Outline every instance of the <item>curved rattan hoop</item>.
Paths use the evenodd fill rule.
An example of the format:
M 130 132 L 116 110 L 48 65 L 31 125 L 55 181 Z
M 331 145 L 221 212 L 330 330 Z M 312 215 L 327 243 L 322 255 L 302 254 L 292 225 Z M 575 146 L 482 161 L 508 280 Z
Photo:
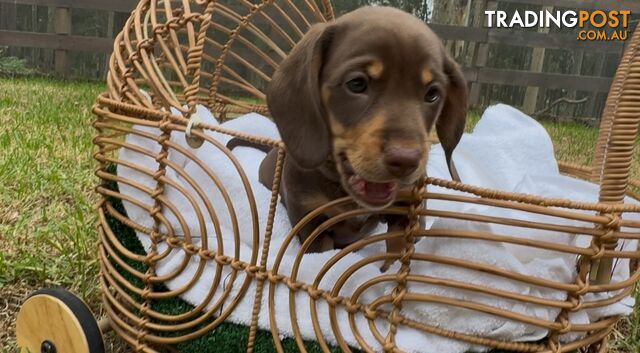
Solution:
M 390 352 L 399 351 L 395 336 L 400 326 L 469 343 L 522 352 L 567 352 L 586 347 L 603 352 L 617 316 L 586 324 L 571 324 L 569 313 L 608 306 L 630 294 L 640 276 L 638 249 L 619 249 L 617 241 L 640 240 L 640 222 L 624 218 L 628 213 L 640 213 L 640 206 L 623 202 L 625 195 L 637 195 L 628 186 L 640 186 L 640 181 L 629 178 L 640 117 L 640 32 L 634 33 L 617 72 L 605 108 L 592 167 L 560 162 L 560 171 L 600 184 L 600 198 L 597 204 L 484 189 L 465 184 L 429 178 L 418 183 L 413 192 L 402 196 L 411 204 L 406 208 L 391 207 L 383 212 L 407 215 L 411 225 L 404 231 L 378 234 L 344 248 L 324 264 L 312 284 L 298 281 L 302 250 L 290 272 L 282 271 L 282 259 L 295 240 L 295 232 L 328 208 L 354 204 L 349 198 L 334 201 L 309 214 L 285 238 L 277 251 L 270 250 L 282 163 L 286 153 L 280 141 L 242 133 L 206 123 L 196 124 L 192 134 L 225 155 L 245 192 L 231 195 L 213 169 L 170 138 L 185 131 L 199 104 L 207 106 L 222 121 L 250 111 L 268 115 L 264 91 L 275 69 L 313 23 L 334 19 L 329 0 L 142 0 L 116 39 L 107 80 L 108 91 L 99 96 L 94 107 L 99 184 L 99 251 L 104 308 L 116 333 L 140 352 L 154 352 L 158 344 L 178 344 L 204 335 L 225 321 L 244 297 L 254 297 L 247 352 L 254 350 L 259 314 L 268 315 L 275 350 L 283 352 L 275 304 L 288 305 L 295 341 L 300 351 L 306 351 L 298 322 L 310 319 L 321 350 L 329 351 L 328 333 L 342 350 L 351 351 L 337 321 L 339 313 L 346 313 L 352 333 L 362 350 L 371 351 L 376 344 Z M 424 238 L 477 240 L 521 246 L 576 258 L 577 275 L 573 283 L 534 277 L 484 264 L 416 251 L 413 240 Z M 550 331 L 544 342 L 508 342 L 456 332 L 413 320 L 401 308 L 414 303 L 437 303 L 529 324 Z M 258 207 L 248 178 L 237 159 L 210 134 L 216 132 L 280 149 L 266 225 L 262 233 L 258 223 Z M 567 300 L 556 300 L 411 272 L 411 268 L 421 263 L 439 264 L 472 270 L 510 281 L 567 293 Z M 557 232 L 590 238 L 589 246 L 565 245 L 542 239 L 527 239 L 479 231 L 419 229 L 419 216 L 436 217 L 515 227 L 524 231 Z M 411 290 L 412 286 L 428 284 L 475 292 L 501 299 L 558 310 L 557 319 L 550 321 L 481 304 Z M 322 287 L 323 279 L 345 256 L 395 237 L 406 237 L 407 248 L 400 254 L 377 253 L 352 265 L 329 287 Z M 547 217 L 545 222 L 425 208 L 425 200 L 481 205 Z M 201 304 L 179 312 L 165 313 L 156 304 L 183 295 L 200 282 L 207 266 L 216 267 Z M 344 296 L 344 288 L 353 274 L 368 265 L 392 257 L 402 263 L 398 272 L 378 275 Z M 208 202 L 208 191 L 168 156 L 177 154 L 193 162 L 208 179 L 225 204 L 223 211 Z M 304 245 L 304 249 L 322 230 L 342 220 L 371 212 L 356 208 L 322 223 Z M 184 196 L 199 222 L 190 225 L 177 204 L 165 195 L 170 191 Z M 611 269 L 620 261 L 630 262 L 630 278 L 611 283 Z M 137 248 L 120 235 L 123 225 L 145 238 L 147 250 Z M 118 157 L 123 150 L 157 161 L 156 170 Z M 310 318 L 298 317 L 295 298 L 300 292 L 310 297 Z M 324 332 L 318 320 L 318 305 L 328 304 L 332 333 Z M 118 202 L 143 209 L 151 222 L 129 218 Z M 366 302 L 364 294 L 383 283 L 395 288 L 391 293 Z M 170 272 L 157 274 L 158 264 L 177 254 L 184 256 Z M 148 182 L 113 174 L 113 166 L 133 170 Z M 179 288 L 168 289 L 157 286 L 186 274 L 190 276 Z M 251 253 L 243 257 L 237 244 L 243 235 L 253 243 Z M 249 205 L 249 218 L 236 213 L 234 203 L 241 199 Z M 135 136 L 149 142 L 152 149 L 127 143 L 125 136 Z M 463 192 L 449 195 L 425 190 L 425 184 Z M 614 291 L 613 296 L 597 300 L 584 300 L 589 294 Z M 370 333 L 354 323 L 357 316 L 368 319 Z M 275 298 L 276 289 L 283 286 L 289 290 L 289 298 Z M 582 333 L 572 341 L 560 344 L 565 333 Z M 222 219 L 229 219 L 230 237 L 222 232 Z M 116 188 L 114 184 L 145 196 L 138 198 Z M 268 300 L 266 307 L 258 299 L 264 294 Z M 178 184 L 172 175 L 182 178 L 187 184 Z

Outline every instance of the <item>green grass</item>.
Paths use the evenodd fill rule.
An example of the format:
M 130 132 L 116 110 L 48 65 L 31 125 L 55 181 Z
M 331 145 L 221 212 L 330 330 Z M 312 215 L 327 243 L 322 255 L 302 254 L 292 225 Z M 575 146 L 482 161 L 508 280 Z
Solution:
M 92 208 L 95 197 L 91 190 L 95 184 L 93 177 L 91 114 L 91 103 L 102 89 L 102 85 L 83 83 L 59 82 L 35 79 L 23 80 L 2 79 L 0 84 L 0 186 L 0 253 L 0 283 L 8 283 L 19 280 L 47 281 L 52 284 L 68 286 L 86 296 L 95 290 L 95 278 L 96 272 L 94 239 L 95 213 Z
M 12 320 L 24 294 L 38 287 L 59 285 L 75 291 L 88 301 L 97 313 L 100 306 L 97 281 L 98 265 L 96 261 L 95 236 L 96 215 L 93 206 L 97 198 L 92 190 L 95 185 L 91 122 L 93 118 L 90 110 L 95 98 L 104 88 L 102 84 L 54 81 L 43 79 L 16 79 L 0 78 L 0 348 L 0 352 L 7 352 L 12 343 Z M 596 129 L 572 123 L 544 123 L 555 143 L 558 156 L 563 160 L 584 164 L 590 162 L 597 135 Z M 226 324 L 217 329 L 223 335 L 211 334 L 199 341 L 195 346 L 183 347 L 187 351 L 204 351 L 203 347 L 227 347 L 226 351 L 242 350 L 246 342 L 246 328 Z M 640 351 L 640 315 L 625 319 L 617 332 L 613 346 L 616 352 L 632 353 Z M 259 336 L 262 351 L 268 351 L 269 335 L 264 333 Z M 469 129 L 478 119 L 478 114 L 470 114 Z M 123 346 L 111 343 L 110 352 L 121 351 Z M 638 175 L 637 167 L 632 174 Z

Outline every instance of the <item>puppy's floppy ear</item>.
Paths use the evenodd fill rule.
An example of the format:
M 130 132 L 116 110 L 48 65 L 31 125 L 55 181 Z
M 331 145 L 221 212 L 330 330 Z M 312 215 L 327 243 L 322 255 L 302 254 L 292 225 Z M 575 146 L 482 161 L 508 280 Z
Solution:
M 324 115 L 321 99 L 320 77 L 326 54 L 333 36 L 333 25 L 325 23 L 321 23 L 313 26 L 277 69 L 267 90 L 267 104 L 289 153 L 295 163 L 303 168 L 312 169 L 317 167 L 324 163 L 330 152 L 330 134 L 328 125 Z
M 438 136 L 444 151 L 449 170 L 453 180 L 460 181 L 459 177 L 452 159 L 452 154 L 459 142 L 463 134 L 465 126 L 467 110 L 467 84 L 462 71 L 459 66 L 450 56 L 445 53 L 444 70 L 449 82 L 447 87 L 445 103 L 439 116 L 436 123 L 436 128 Z

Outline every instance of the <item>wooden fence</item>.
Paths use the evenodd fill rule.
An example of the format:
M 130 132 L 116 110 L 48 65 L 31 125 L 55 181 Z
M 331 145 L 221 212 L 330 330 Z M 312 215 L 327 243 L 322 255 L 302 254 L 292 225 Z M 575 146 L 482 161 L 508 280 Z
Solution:
M 12 48 L 29 48 L 48 49 L 53 51 L 53 67 L 44 69 L 50 69 L 60 76 L 69 75 L 71 66 L 70 54 L 74 52 L 81 52 L 94 54 L 103 58 L 102 71 L 106 70 L 106 58 L 111 52 L 113 48 L 113 39 L 123 25 L 128 13 L 132 11 L 137 4 L 137 0 L 83 0 L 79 1 L 73 0 L 0 0 L 0 47 L 4 46 Z M 105 37 L 99 37 L 73 34 L 72 10 L 93 10 L 104 12 L 108 17 Z M 22 5 L 50 8 L 50 17 L 47 32 L 37 31 L 37 20 L 31 20 L 31 29 L 19 29 L 16 20 L 17 7 Z M 101 78 L 104 72 L 100 74 Z
M 576 33 L 551 33 L 547 30 L 534 31 L 519 29 L 487 28 L 485 19 L 466 26 L 429 24 L 444 41 L 463 41 L 474 46 L 474 56 L 465 63 L 465 72 L 470 85 L 470 101 L 473 106 L 481 106 L 496 102 L 486 91 L 487 85 L 502 86 L 516 86 L 526 88 L 522 95 L 524 102 L 506 102 L 518 106 L 530 115 L 549 110 L 550 106 L 554 102 L 570 101 L 571 99 L 555 99 L 542 101 L 543 90 L 562 90 L 567 98 L 576 98 L 576 92 L 581 91 L 584 98 L 582 102 L 588 104 L 588 108 L 583 110 L 582 116 L 572 117 L 591 123 L 597 123 L 612 81 L 613 70 L 602 77 L 602 68 L 588 75 L 581 73 L 582 64 L 585 54 L 594 53 L 605 56 L 612 56 L 614 66 L 619 61 L 625 48 L 626 41 L 578 41 Z M 536 62 L 535 57 L 526 70 L 512 70 L 492 67 L 488 59 L 489 48 L 493 45 L 524 47 L 533 48 L 531 55 L 544 58 L 544 51 L 548 49 L 572 51 L 577 58 L 571 73 L 556 73 L 542 72 L 543 62 Z M 497 10 L 501 4 L 520 4 L 537 6 L 537 10 L 543 9 L 592 10 L 628 10 L 635 14 L 640 14 L 640 1 L 612 0 L 473 0 L 481 3 L 478 12 L 484 15 L 484 10 Z M 628 38 L 632 35 L 636 20 L 628 29 Z
M 549 102 L 541 98 L 544 90 L 563 90 L 571 98 L 576 98 L 575 92 L 579 91 L 590 98 L 590 108 L 577 115 L 593 119 L 599 116 L 606 92 L 610 89 L 612 71 L 603 76 L 601 71 L 589 75 L 581 74 L 582 58 L 590 53 L 610 56 L 615 63 L 621 57 L 625 42 L 619 41 L 578 41 L 575 34 L 555 33 L 517 29 L 501 29 L 487 28 L 484 19 L 484 10 L 495 10 L 506 4 L 525 4 L 541 8 L 572 9 L 629 10 L 640 15 L 640 1 L 618 0 L 471 0 L 480 15 L 465 26 L 440 24 L 430 25 L 447 43 L 462 43 L 471 49 L 471 58 L 462 59 L 470 86 L 470 98 L 472 105 L 479 106 L 495 102 L 488 89 L 496 86 L 519 87 L 522 92 L 520 102 L 505 102 L 518 106 L 529 113 L 534 113 L 547 106 Z M 0 0 L 0 47 L 12 47 L 43 48 L 53 50 L 53 71 L 61 75 L 68 75 L 71 65 L 68 55 L 75 51 L 89 52 L 105 57 L 112 51 L 112 38 L 123 24 L 122 15 L 131 11 L 138 1 L 132 0 L 80 0 Z M 543 72 L 543 63 L 533 59 L 530 66 L 521 70 L 497 68 L 489 60 L 490 48 L 503 45 L 533 48 L 532 55 L 539 57 L 546 50 L 566 50 L 578 53 L 574 69 L 569 73 L 555 73 Z M 82 9 L 103 11 L 109 14 L 107 37 L 92 37 L 73 34 L 72 11 Z M 53 16 L 53 20 L 46 33 L 16 28 L 15 9 L 17 5 L 33 5 L 48 7 Z

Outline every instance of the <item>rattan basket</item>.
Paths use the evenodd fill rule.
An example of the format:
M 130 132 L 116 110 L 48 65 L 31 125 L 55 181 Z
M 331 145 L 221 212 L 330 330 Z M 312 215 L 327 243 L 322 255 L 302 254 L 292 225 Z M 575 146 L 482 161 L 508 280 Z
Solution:
M 277 285 L 287 285 L 292 295 L 304 291 L 314 303 L 325 300 L 333 311 L 346 311 L 350 317 L 361 314 L 370 320 L 382 318 L 389 323 L 387 333 L 371 328 L 384 351 L 398 351 L 395 334 L 400 325 L 478 345 L 522 352 L 567 352 L 582 348 L 605 352 L 608 337 L 619 317 L 611 317 L 586 325 L 571 324 L 568 318 L 572 311 L 609 305 L 631 294 L 640 275 L 637 264 L 640 252 L 615 250 L 618 239 L 640 239 L 640 223 L 625 219 L 625 214 L 640 212 L 640 206 L 622 203 L 625 196 L 635 196 L 627 186 L 640 187 L 640 182 L 629 178 L 640 113 L 640 31 L 633 36 L 617 72 L 603 117 L 592 167 L 560 163 L 561 171 L 600 184 L 600 203 L 591 204 L 483 189 L 456 182 L 425 178 L 407 198 L 413 206 L 383 211 L 406 214 L 412 223 L 405 232 L 382 234 L 359 242 L 338 253 L 334 258 L 392 237 L 406 237 L 408 246 L 401 254 L 380 253 L 360 265 L 395 257 L 402 263 L 398 272 L 382 274 L 368 286 L 380 281 L 394 283 L 394 292 L 373 302 L 360 302 L 357 296 L 338 296 L 337 292 L 317 288 L 317 283 L 302 283 L 296 280 L 296 273 L 280 273 L 277 266 L 266 267 L 272 228 L 254 236 L 265 240 L 260 250 L 256 245 L 251 262 L 202 248 L 171 232 L 161 233 L 162 209 L 170 206 L 162 195 L 173 182 L 166 175 L 169 153 L 177 147 L 169 142 L 172 132 L 184 132 L 198 104 L 204 104 L 222 120 L 253 111 L 268 115 L 263 91 L 276 67 L 314 22 L 333 20 L 334 15 L 329 0 L 239 0 L 233 1 L 197 0 L 170 1 L 142 0 L 116 39 L 115 50 L 109 63 L 108 91 L 99 96 L 94 107 L 98 169 L 99 250 L 104 307 L 113 330 L 139 352 L 155 352 L 159 346 L 177 344 L 202 336 L 224 322 L 239 297 L 250 296 L 257 298 Z M 481 264 L 419 253 L 413 246 L 416 237 L 474 238 L 494 242 L 504 242 L 576 256 L 577 274 L 574 284 L 543 280 Z M 168 290 L 158 285 L 171 278 L 156 275 L 155 265 L 163 255 L 157 251 L 160 242 L 184 252 L 186 256 L 247 275 L 238 296 L 216 304 L 206 312 L 203 305 L 175 315 L 157 310 L 156 302 L 180 296 L 185 290 Z M 550 335 L 541 342 L 507 342 L 455 332 L 413 321 L 402 313 L 405 301 L 441 303 L 498 316 L 548 329 Z M 417 225 L 418 216 L 434 216 L 588 235 L 592 243 L 586 248 L 563 246 L 543 241 L 529 241 L 497 234 L 422 230 Z M 480 285 L 435 278 L 410 271 L 414 261 L 427 261 L 469 268 L 511 280 L 567 292 L 567 301 L 544 300 L 530 295 L 490 290 Z M 113 165 L 121 164 L 117 151 L 137 148 L 124 142 L 124 136 L 134 133 L 133 124 L 160 130 L 156 141 L 161 147 L 159 153 L 148 155 L 158 161 L 158 170 L 151 171 L 135 165 L 126 165 L 155 178 L 155 190 L 113 174 Z M 560 309 L 556 321 L 541 320 L 479 304 L 466 303 L 445 297 L 421 295 L 411 291 L 412 283 L 420 282 L 481 292 L 530 305 L 544 305 Z M 591 229 L 461 213 L 442 214 L 423 205 L 428 198 L 479 204 L 587 222 Z M 146 206 L 156 226 L 145 227 L 128 218 L 121 208 L 114 207 L 114 200 L 137 202 L 108 186 L 116 182 L 146 190 L 156 203 Z M 279 184 L 280 170 L 286 150 L 280 141 L 228 131 L 214 125 L 196 124 L 192 133 L 206 143 L 216 143 L 203 130 L 217 131 L 280 149 L 275 185 Z M 259 313 L 270 316 L 274 350 L 283 351 L 271 294 L 267 306 L 255 300 L 249 327 L 247 352 L 253 350 Z M 146 254 L 135 254 L 116 235 L 110 218 L 148 235 L 152 249 Z M 629 259 L 632 274 L 625 282 L 610 283 L 611 264 L 618 259 Z M 429 193 L 424 185 L 434 185 L 468 193 L 464 196 Z M 311 320 L 321 349 L 330 349 L 312 311 L 311 317 L 297 320 Z M 620 291 L 610 299 L 590 302 L 583 299 L 587 293 Z M 577 341 L 560 344 L 559 336 L 572 332 L 585 333 Z M 270 206 L 268 225 L 273 224 L 274 209 L 278 207 L 276 187 Z M 372 349 L 357 330 L 354 334 L 363 351 Z M 336 331 L 337 346 L 344 351 L 352 350 Z M 217 277 L 211 285 L 214 291 L 229 285 Z M 300 351 L 306 351 L 302 336 L 294 337 Z M 255 281 L 255 292 L 247 292 L 248 283 Z M 197 272 L 185 288 L 199 280 Z M 351 203 L 348 198 L 332 204 Z M 220 145 L 230 159 L 234 156 Z M 326 273 L 328 262 L 319 273 Z M 351 270 L 341 280 L 346 280 Z

